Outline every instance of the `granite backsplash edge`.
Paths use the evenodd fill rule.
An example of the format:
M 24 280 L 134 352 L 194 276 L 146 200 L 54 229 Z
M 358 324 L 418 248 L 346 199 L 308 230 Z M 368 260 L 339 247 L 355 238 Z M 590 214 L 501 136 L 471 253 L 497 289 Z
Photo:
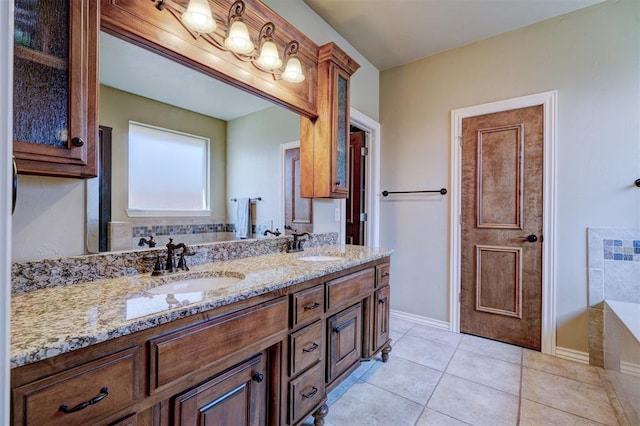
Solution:
M 114 252 L 57 258 L 13 262 L 11 268 L 12 294 L 59 286 L 66 286 L 84 282 L 147 273 L 152 270 L 157 256 L 166 256 L 166 247 L 158 247 L 152 249 Z M 196 253 L 187 258 L 189 266 L 283 252 L 290 237 L 277 237 L 246 240 L 227 241 L 193 245 L 189 248 Z M 338 232 L 313 234 L 306 242 L 304 247 L 314 247 L 338 244 Z

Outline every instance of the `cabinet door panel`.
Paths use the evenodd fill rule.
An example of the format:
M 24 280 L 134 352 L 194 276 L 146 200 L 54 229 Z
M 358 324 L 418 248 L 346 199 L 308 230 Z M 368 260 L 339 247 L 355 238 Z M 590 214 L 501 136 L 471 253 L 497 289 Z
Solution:
M 360 360 L 362 352 L 361 343 L 362 319 L 362 313 L 361 304 L 359 303 L 337 314 L 328 319 L 328 335 L 329 355 L 327 371 L 327 382 L 329 383 L 354 364 Z
M 225 426 L 264 425 L 266 410 L 266 372 L 264 355 L 262 353 L 218 375 L 201 385 L 181 395 L 174 398 L 174 424 L 183 426 L 190 425 Z
M 94 177 L 97 173 L 97 62 L 99 21 L 98 0 L 79 0 L 58 2 L 17 0 L 14 40 L 14 152 L 19 173 L 71 177 Z
M 374 297 L 374 345 L 373 350 L 375 351 L 387 342 L 389 335 L 389 317 L 390 309 L 389 305 L 390 291 L 390 287 L 386 286 L 377 290 Z

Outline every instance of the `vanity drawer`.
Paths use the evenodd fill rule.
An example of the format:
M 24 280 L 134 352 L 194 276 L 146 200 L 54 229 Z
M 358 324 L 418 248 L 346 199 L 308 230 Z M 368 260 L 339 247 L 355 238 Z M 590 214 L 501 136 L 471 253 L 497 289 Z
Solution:
M 389 285 L 390 275 L 390 263 L 382 263 L 384 264 L 377 265 L 376 268 L 377 279 L 376 280 L 376 288 L 377 288 Z
M 14 389 L 14 424 L 27 425 L 73 425 L 100 424 L 100 419 L 120 411 L 134 402 L 136 395 L 136 367 L 135 356 L 136 348 L 131 348 L 48 377 L 44 379 Z M 76 411 L 64 413 L 63 409 Z
M 290 376 L 294 376 L 306 368 L 322 358 L 323 351 L 322 336 L 323 338 L 322 327 L 322 321 L 318 321 L 294 333 L 289 336 L 290 342 Z
M 287 329 L 287 307 L 286 298 L 282 297 L 274 301 L 221 316 L 151 340 L 149 342 L 150 392 L 154 393 L 160 388 L 186 376 L 190 373 L 206 367 L 250 346 L 266 342 L 279 333 L 284 333 Z
M 320 318 L 320 317 L 324 310 L 324 285 L 319 285 L 314 287 L 304 290 L 292 294 L 292 327 Z
M 327 310 L 331 310 L 358 302 L 360 298 L 364 296 L 370 291 L 374 289 L 375 277 L 375 270 L 373 267 L 327 282 Z
M 289 382 L 289 423 L 294 424 L 304 416 L 309 415 L 311 410 L 324 398 L 325 391 L 324 384 L 324 380 L 322 368 L 322 363 L 318 362 L 315 366 L 297 378 Z

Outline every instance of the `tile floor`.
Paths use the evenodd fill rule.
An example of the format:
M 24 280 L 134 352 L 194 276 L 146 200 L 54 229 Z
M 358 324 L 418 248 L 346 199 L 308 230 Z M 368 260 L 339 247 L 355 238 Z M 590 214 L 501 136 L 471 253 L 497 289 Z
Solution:
M 365 363 L 328 396 L 329 414 L 324 421 L 327 426 L 474 425 L 627 425 L 625 418 L 619 423 L 616 418 L 615 397 L 602 369 L 560 359 L 522 348 L 468 335 L 452 333 L 392 317 L 390 326 L 393 349 L 388 363 L 382 363 L 380 359 Z M 304 424 L 313 424 L 311 418 Z

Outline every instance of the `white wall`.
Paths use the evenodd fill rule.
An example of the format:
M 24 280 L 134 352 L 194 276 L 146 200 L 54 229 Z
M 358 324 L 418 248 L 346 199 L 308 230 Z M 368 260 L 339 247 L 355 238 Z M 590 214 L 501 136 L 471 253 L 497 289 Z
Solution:
M 586 352 L 588 347 L 586 255 L 586 228 L 590 226 L 640 227 L 640 191 L 632 185 L 640 175 L 640 77 L 640 2 L 623 0 L 604 3 L 383 72 L 381 78 L 382 167 L 381 188 L 401 190 L 447 186 L 449 176 L 450 110 L 555 89 L 559 92 L 557 168 L 557 345 Z M 395 247 L 392 304 L 394 309 L 448 322 L 448 288 L 450 197 L 423 197 L 408 201 L 383 201 L 381 207 L 381 245 Z

